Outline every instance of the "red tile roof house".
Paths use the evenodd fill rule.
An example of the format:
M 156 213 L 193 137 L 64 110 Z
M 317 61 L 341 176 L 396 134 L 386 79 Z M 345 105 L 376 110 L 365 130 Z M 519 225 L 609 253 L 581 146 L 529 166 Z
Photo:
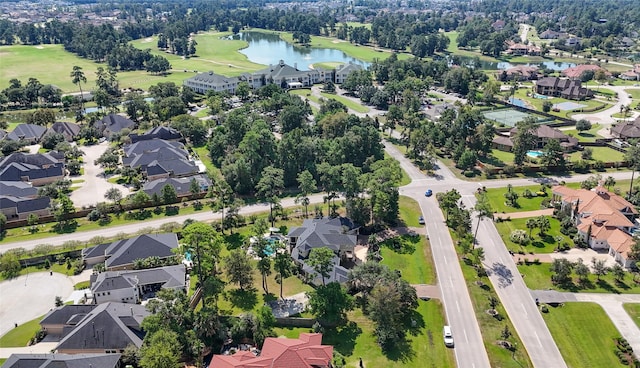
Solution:
M 577 66 L 565 69 L 561 74 L 566 77 L 572 79 L 581 79 L 583 73 L 589 71 L 593 71 L 594 73 L 599 70 L 603 70 L 609 79 L 611 77 L 611 73 L 597 65 L 587 64 L 578 65 Z
M 331 361 L 333 354 L 333 346 L 322 345 L 322 334 L 316 333 L 301 333 L 298 339 L 278 338 L 269 338 L 265 339 L 260 355 L 256 356 L 253 352 L 247 351 L 242 351 L 232 355 L 214 355 L 208 368 L 326 368 L 331 367 Z
M 625 80 L 633 80 L 640 81 L 640 64 L 635 64 L 633 69 L 626 72 L 620 74 L 618 78 Z
M 635 262 L 627 257 L 635 241 L 632 232 L 639 227 L 636 221 L 638 213 L 634 206 L 623 198 L 606 190 L 604 186 L 600 185 L 592 190 L 580 189 L 573 189 L 562 186 L 555 186 L 552 190 L 552 200 L 561 203 L 561 210 L 571 215 L 575 222 L 578 232 L 592 249 L 599 250 L 606 250 L 618 263 L 627 268 L 632 267 Z

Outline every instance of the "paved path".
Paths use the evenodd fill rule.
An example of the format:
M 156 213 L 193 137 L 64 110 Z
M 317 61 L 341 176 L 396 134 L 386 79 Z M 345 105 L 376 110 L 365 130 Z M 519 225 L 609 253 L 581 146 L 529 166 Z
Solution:
M 616 119 L 611 117 L 612 114 L 620 112 L 620 107 L 631 104 L 632 101 L 625 89 L 630 88 L 627 86 L 603 86 L 603 87 L 618 93 L 618 101 L 611 108 L 593 113 L 576 114 L 572 115 L 572 119 L 576 120 L 585 119 L 590 121 L 593 123 L 598 123 L 602 125 L 605 130 L 612 124 L 617 123 Z
M 418 298 L 423 299 L 425 298 L 432 299 L 432 298 L 441 299 L 440 289 L 439 285 L 417 284 L 412 284 L 416 291 Z
M 511 219 L 526 218 L 542 216 L 549 216 L 553 215 L 553 209 L 543 209 L 541 210 L 527 211 L 507 213 L 500 213 L 495 215 L 495 218 L 500 218 L 504 219 L 509 218 Z
M 13 354 L 46 354 L 51 352 L 58 344 L 57 342 L 42 342 L 35 345 L 18 348 L 0 348 L 0 358 L 4 359 L 9 358 Z

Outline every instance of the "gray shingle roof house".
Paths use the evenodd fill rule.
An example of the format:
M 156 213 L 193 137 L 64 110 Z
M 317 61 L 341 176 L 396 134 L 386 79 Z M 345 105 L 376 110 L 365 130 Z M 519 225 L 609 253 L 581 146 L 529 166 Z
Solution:
M 44 317 L 40 324 L 53 338 L 60 337 L 59 343 L 54 350 L 58 353 L 67 353 L 71 354 L 84 353 L 122 353 L 126 347 L 132 344 L 139 348 L 142 344 L 144 333 L 141 327 L 142 320 L 150 314 L 143 305 L 110 302 L 105 304 L 95 305 L 85 305 L 81 306 L 67 305 L 54 309 Z M 52 334 L 51 330 L 59 331 L 60 320 L 62 322 L 62 333 L 58 335 Z M 56 327 L 49 330 L 48 325 Z M 72 310 L 67 312 L 67 308 Z
M 176 233 L 163 233 L 159 234 L 148 234 L 142 235 L 132 238 L 116 241 L 112 243 L 101 244 L 94 247 L 83 249 L 82 254 L 83 261 L 88 265 L 93 265 L 104 261 L 107 270 L 121 270 L 132 269 L 134 261 L 138 259 L 143 259 L 151 257 L 168 258 L 174 256 L 172 250 L 178 247 L 178 241 Z
M 15 129 L 6 136 L 6 139 L 14 141 L 24 141 L 30 144 L 34 144 L 40 141 L 40 140 L 48 129 L 45 127 L 33 124 L 20 124 L 15 127 Z
M 45 135 L 49 134 L 60 133 L 65 137 L 66 141 L 70 142 L 74 140 L 77 136 L 80 131 L 80 125 L 74 123 L 68 122 L 56 122 L 46 131 Z
M 106 137 L 110 137 L 114 133 L 118 133 L 124 129 L 131 129 L 135 127 L 135 123 L 131 120 L 123 116 L 115 114 L 109 114 L 102 119 L 94 123 L 94 127 Z
M 536 148 L 539 149 L 543 148 L 549 140 L 558 140 L 562 148 L 568 151 L 571 151 L 577 147 L 579 142 L 576 138 L 569 136 L 557 129 L 550 127 L 547 125 L 538 125 L 535 130 L 536 140 Z M 518 129 L 514 127 L 509 132 L 509 136 L 497 134 L 492 141 L 492 147 L 500 150 L 510 152 L 513 148 L 514 144 L 511 137 L 515 136 Z
M 170 127 L 163 126 L 159 126 L 150 129 L 144 133 L 139 135 L 135 133 L 129 134 L 132 144 L 140 141 L 147 140 L 158 139 L 168 141 L 179 140 L 183 140 L 182 134 L 178 131 Z
M 9 221 L 14 220 L 20 220 L 27 219 L 30 214 L 35 214 L 39 216 L 46 216 L 50 214 L 50 197 L 44 197 L 33 198 L 25 197 L 17 197 L 5 195 L 0 195 L 0 212 L 4 214 Z
M 199 186 L 201 192 L 206 192 L 211 184 L 211 180 L 205 175 L 196 175 L 194 176 L 179 178 L 162 178 L 148 182 L 143 185 L 142 190 L 150 196 L 156 194 L 161 195 L 162 190 L 165 185 L 170 185 L 174 187 L 178 196 L 191 194 L 191 181 L 195 179 Z
M 64 165 L 60 163 L 46 167 L 42 167 L 26 163 L 22 163 L 12 162 L 6 166 L 0 167 L 0 181 L 18 181 L 29 182 L 35 186 L 39 186 L 48 184 L 64 178 Z
M 3 195 L 17 197 L 33 198 L 37 197 L 38 190 L 28 183 L 20 181 L 0 181 L 0 193 Z
M 640 116 L 632 122 L 626 122 L 618 123 L 610 128 L 611 134 L 617 137 L 625 139 L 631 139 L 640 138 Z
M 0 162 L 0 168 L 1 168 L 13 162 L 30 164 L 43 167 L 49 165 L 53 165 L 57 163 L 64 163 L 65 157 L 63 153 L 56 151 L 49 151 L 51 152 L 43 153 L 31 154 L 19 152 L 15 152 L 4 158 Z
M 344 83 L 349 74 L 355 71 L 359 71 L 362 70 L 362 66 L 357 64 L 349 63 L 347 64 L 343 64 L 336 67 L 335 72 L 335 82 L 336 84 L 340 84 Z
M 12 354 L 5 362 L 1 368 L 88 368 L 120 368 L 120 354 Z
M 535 82 L 534 90 L 537 94 L 559 97 L 575 100 L 583 100 L 587 98 L 593 97 L 593 91 L 585 87 L 582 87 L 581 81 L 577 80 L 554 77 L 544 77 Z
M 99 304 L 107 302 L 138 303 L 149 298 L 154 297 L 156 292 L 163 288 L 178 290 L 186 290 L 187 278 L 186 268 L 184 264 L 142 270 L 122 271 L 109 271 L 91 275 L 91 287 L 94 303 Z
M 160 178 L 190 176 L 199 173 L 199 168 L 194 161 L 189 159 L 189 155 L 182 143 L 174 141 L 167 141 L 159 139 L 154 139 L 150 140 L 144 140 L 124 147 L 124 155 L 122 159 L 123 165 L 135 168 L 140 168 L 146 176 L 148 180 L 154 180 Z
M 295 262 L 300 266 L 305 273 L 313 277 L 312 282 L 319 284 L 323 283 L 321 277 L 306 263 L 310 252 L 312 248 L 329 247 L 335 254 L 333 261 L 334 266 L 325 282 L 343 282 L 347 281 L 349 271 L 348 269 L 359 262 L 354 253 L 354 249 L 357 242 L 358 230 L 350 220 L 342 217 L 336 218 L 306 219 L 301 227 L 293 228 L 287 235 L 291 256 Z

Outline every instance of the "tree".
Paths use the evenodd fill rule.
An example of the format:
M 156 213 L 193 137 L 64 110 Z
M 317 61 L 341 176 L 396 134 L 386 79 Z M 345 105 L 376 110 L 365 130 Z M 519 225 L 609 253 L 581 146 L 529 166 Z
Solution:
M 0 256 L 0 273 L 4 278 L 8 279 L 16 277 L 20 274 L 21 266 L 17 256 L 14 252 L 6 252 Z
M 120 207 L 120 210 L 122 210 L 121 201 L 123 198 L 122 191 L 121 193 L 120 189 L 113 187 L 115 188 L 112 188 L 108 189 L 104 196 L 104 197 Z
M 287 245 L 281 242 L 275 244 L 274 253 L 275 251 L 274 268 L 276 272 L 276 281 L 280 286 L 280 298 L 284 301 L 283 294 L 283 286 L 284 280 L 292 275 L 294 269 L 294 265 L 290 256 L 287 250 Z
M 399 278 L 392 282 L 385 281 L 377 283 L 372 290 L 368 301 L 367 310 L 369 318 L 374 322 L 375 326 L 374 332 L 376 336 L 378 344 L 386 351 L 392 348 L 404 339 L 406 331 L 411 327 L 411 316 L 418 304 L 417 297 L 415 289 L 404 280 Z
M 610 270 L 613 275 L 616 282 L 621 283 L 623 282 L 626 275 L 626 271 L 624 269 L 620 264 L 616 263 Z
M 177 194 L 175 188 L 173 185 L 167 184 L 161 188 L 161 197 L 163 201 L 164 204 L 169 204 L 176 203 L 178 199 L 177 198 Z
M 262 286 L 265 294 L 269 294 L 268 287 L 267 278 L 271 273 L 271 256 L 273 252 L 271 245 L 264 236 L 267 230 L 268 225 L 264 219 L 258 219 L 255 223 L 253 227 L 254 228 L 253 233 L 255 241 L 252 246 L 259 260 L 258 261 L 257 267 L 262 277 Z
M 548 113 L 550 112 L 553 106 L 553 103 L 550 101 L 545 100 L 542 105 L 543 112 Z
M 250 88 L 248 83 L 246 82 L 240 82 L 237 87 L 236 90 L 236 94 L 240 99 L 244 101 L 249 97 L 250 93 Z
M 82 90 L 82 83 L 86 83 L 88 81 L 87 80 L 83 71 L 82 72 L 82 67 L 78 66 L 73 66 L 72 73 L 71 71 L 70 76 L 72 79 L 72 83 L 77 85 L 80 91 L 80 95 L 81 107 L 83 111 L 84 109 L 84 96 Z
M 575 127 L 578 132 L 581 132 L 586 131 L 591 129 L 592 125 L 590 121 L 585 119 L 581 119 L 576 122 Z
M 343 287 L 337 282 L 332 282 L 326 285 L 319 286 L 314 290 L 308 293 L 310 310 L 314 317 L 323 322 L 333 325 L 335 325 L 346 320 L 346 313 L 354 308 L 354 304 L 353 297 L 349 295 Z
M 582 259 L 578 258 L 577 262 L 575 263 L 574 270 L 575 273 L 578 277 L 581 282 L 588 280 L 588 276 L 590 273 L 590 271 L 587 265 L 585 265 Z
M 630 183 L 629 190 L 627 197 L 629 200 L 633 195 L 633 184 L 635 171 L 640 170 L 640 144 L 636 141 L 631 141 L 630 147 L 628 147 L 623 159 L 627 162 L 627 166 L 632 170 L 632 175 Z
M 229 255 L 225 259 L 224 267 L 227 273 L 229 281 L 233 283 L 237 283 L 241 290 L 245 290 L 245 288 L 251 288 L 253 284 L 253 271 L 250 256 L 242 249 L 236 249 L 231 251 Z
M 539 230 L 539 235 L 544 235 L 551 227 L 549 218 L 546 216 L 542 215 L 536 218 L 536 223 Z
M 6 231 L 5 227 L 7 222 L 7 218 L 5 214 L 0 212 L 0 236 L 4 236 L 5 231 Z
M 532 230 L 538 227 L 538 223 L 536 218 L 528 218 L 526 222 L 526 226 L 529 230 L 529 238 L 533 237 L 532 236 Z
M 612 176 L 608 176 L 605 180 L 604 182 L 604 186 L 606 186 L 607 190 L 610 191 L 610 187 L 616 185 L 616 180 Z
M 178 367 L 178 363 L 180 356 L 179 341 L 176 333 L 168 330 L 160 330 L 145 338 L 145 341 L 140 350 L 140 366 L 143 368 L 174 368 Z
M 508 184 L 506 193 L 504 193 L 504 196 L 507 201 L 506 204 L 511 207 L 517 207 L 519 206 L 517 202 L 519 195 L 512 189 L 512 185 Z
M 314 192 L 317 190 L 317 186 L 316 181 L 313 176 L 308 170 L 304 170 L 298 174 L 297 179 L 300 192 L 296 197 L 296 203 L 300 203 L 304 206 L 305 210 L 305 218 L 308 217 L 309 194 Z
M 55 199 L 51 202 L 51 207 L 54 218 L 58 223 L 58 226 L 62 229 L 66 227 L 71 216 L 75 212 L 75 208 L 71 199 L 67 196 L 60 196 L 59 198 Z
M 325 278 L 329 277 L 330 273 L 333 269 L 333 259 L 335 256 L 334 252 L 329 248 L 325 246 L 311 249 L 308 260 L 308 264 L 313 268 L 315 272 L 321 276 L 322 278 L 323 285 L 325 285 Z
M 542 152 L 541 163 L 548 168 L 550 167 L 554 167 L 565 168 L 565 163 L 564 152 L 560 144 L 559 140 L 555 139 L 550 139 L 544 147 Z
M 493 219 L 493 210 L 489 201 L 487 197 L 486 193 L 482 193 L 479 197 L 474 207 L 476 213 L 476 217 L 478 220 L 474 234 L 474 239 L 473 244 L 477 243 L 476 242 L 477 234 L 479 227 L 481 221 L 486 218 L 490 218 Z
M 279 197 L 284 187 L 284 170 L 272 166 L 268 166 L 263 169 L 261 177 L 256 186 L 257 193 L 260 198 L 269 203 L 271 226 L 274 226 L 275 219 L 273 215 L 273 208 L 281 202 Z
M 603 260 L 599 260 L 594 257 L 593 257 L 591 261 L 592 263 L 592 267 L 593 273 L 597 276 L 597 280 L 600 281 L 601 277 L 606 275 L 609 271 L 609 269 L 606 265 L 605 261 Z
M 562 285 L 567 283 L 571 281 L 571 273 L 573 268 L 573 264 L 569 260 L 562 258 L 558 259 L 554 259 L 549 270 L 554 274 L 550 277 L 553 283 Z
M 235 199 L 233 190 L 232 189 L 224 178 L 218 177 L 213 178 L 213 184 L 209 188 L 209 192 L 206 196 L 210 198 L 215 198 L 212 208 L 214 212 L 221 211 L 221 222 L 222 224 L 221 231 L 224 235 L 225 226 L 226 222 L 225 213 L 225 209 L 230 206 L 231 206 Z
M 217 273 L 217 264 L 219 260 L 221 250 L 224 244 L 224 240 L 220 235 L 216 233 L 212 226 L 199 222 L 194 222 L 185 227 L 182 231 L 183 242 L 196 252 L 194 259 L 198 272 L 198 279 L 202 287 L 208 277 Z M 203 307 L 204 305 L 204 297 L 203 299 Z
M 519 167 L 523 164 L 526 157 L 526 153 L 535 146 L 537 138 L 535 134 L 536 129 L 534 125 L 538 122 L 533 118 L 526 118 L 526 119 L 516 124 L 516 132 L 513 139 L 514 145 L 513 151 L 514 153 L 514 164 Z

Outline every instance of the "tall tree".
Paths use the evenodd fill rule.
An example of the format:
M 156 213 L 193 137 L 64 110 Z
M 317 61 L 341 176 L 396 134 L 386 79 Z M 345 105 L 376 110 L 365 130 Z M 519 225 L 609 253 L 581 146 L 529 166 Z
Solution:
M 335 256 L 334 252 L 330 248 L 326 247 L 320 247 L 311 249 L 308 260 L 309 265 L 313 268 L 315 272 L 321 276 L 322 278 L 323 285 L 325 285 L 325 278 L 329 277 L 331 272 L 333 268 L 333 261 L 332 261 Z
M 283 288 L 284 280 L 292 275 L 294 269 L 294 265 L 290 256 L 287 250 L 287 245 L 281 242 L 277 242 L 275 246 L 275 253 L 274 268 L 277 274 L 276 277 L 276 281 L 280 286 L 280 298 L 284 301 L 283 294 Z
M 84 109 L 84 97 L 82 89 L 82 83 L 86 83 L 87 81 L 86 77 L 80 66 L 73 66 L 72 73 L 71 71 L 70 76 L 72 79 L 72 83 L 77 85 L 80 91 L 80 97 L 81 107 L 83 111 Z
M 274 227 L 275 219 L 273 212 L 274 207 L 280 203 L 280 199 L 279 197 L 284 187 L 284 170 L 270 166 L 266 166 L 262 172 L 262 176 L 256 186 L 258 196 L 268 203 L 269 203 L 271 227 Z
M 475 213 L 478 220 L 474 234 L 474 239 L 473 244 L 477 243 L 476 242 L 478 229 L 481 221 L 486 218 L 490 218 L 493 219 L 493 210 L 488 199 L 486 194 L 483 193 L 479 196 L 474 208 Z
M 145 339 L 145 342 L 140 350 L 140 366 L 143 368 L 177 368 L 180 355 L 179 345 L 177 335 L 175 332 L 166 330 L 160 330 Z
M 227 273 L 228 278 L 230 282 L 237 283 L 241 290 L 245 290 L 252 287 L 253 283 L 253 270 L 250 257 L 243 249 L 233 249 L 225 259 L 224 267 Z
M 536 129 L 535 126 L 536 123 L 535 118 L 528 118 L 516 124 L 517 130 L 514 137 L 514 164 L 517 166 L 521 166 L 524 162 L 527 152 L 535 147 L 536 140 L 537 138 L 535 134 Z
M 314 317 L 321 321 L 334 325 L 346 320 L 346 313 L 354 308 L 354 304 L 353 297 L 348 294 L 339 282 L 332 282 L 326 285 L 319 286 L 314 290 L 308 293 L 310 310 Z
M 635 140 L 630 142 L 632 144 L 628 147 L 626 152 L 624 156 L 625 161 L 627 162 L 627 166 L 632 170 L 632 175 L 630 183 L 629 190 L 627 197 L 627 200 L 633 196 L 633 188 L 634 176 L 636 171 L 640 170 L 640 142 Z
M 297 179 L 298 183 L 298 187 L 300 191 L 296 198 L 296 203 L 301 203 L 304 207 L 305 218 L 308 217 L 309 194 L 315 192 L 317 189 L 316 181 L 313 176 L 308 170 L 304 170 L 298 174 Z

